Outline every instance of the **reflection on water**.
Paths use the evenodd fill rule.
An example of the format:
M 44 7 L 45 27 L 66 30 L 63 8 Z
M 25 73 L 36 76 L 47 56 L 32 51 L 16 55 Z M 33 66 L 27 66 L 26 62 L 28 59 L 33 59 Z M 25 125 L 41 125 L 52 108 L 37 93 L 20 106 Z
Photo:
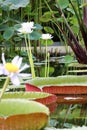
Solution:
M 57 101 L 57 105 L 54 112 L 51 113 L 50 118 L 50 126 L 57 128 L 72 128 L 74 126 L 83 126 L 83 125 L 87 126 L 87 97 L 86 99 L 87 95 L 67 95 L 69 96 L 65 95 L 59 95 L 56 97 L 58 97 Z

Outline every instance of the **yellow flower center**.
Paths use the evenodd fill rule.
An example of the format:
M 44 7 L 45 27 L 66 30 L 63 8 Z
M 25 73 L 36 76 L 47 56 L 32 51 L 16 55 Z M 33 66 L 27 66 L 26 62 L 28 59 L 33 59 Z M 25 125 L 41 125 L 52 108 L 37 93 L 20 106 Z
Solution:
M 6 62 L 5 67 L 9 72 L 17 72 L 19 69 L 17 66 L 11 63 L 7 63 Z

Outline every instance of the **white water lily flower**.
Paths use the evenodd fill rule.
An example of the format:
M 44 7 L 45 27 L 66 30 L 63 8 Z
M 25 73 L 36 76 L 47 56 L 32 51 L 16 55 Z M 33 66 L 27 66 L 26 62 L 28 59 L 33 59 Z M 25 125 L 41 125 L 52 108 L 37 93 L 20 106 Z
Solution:
M 45 40 L 50 39 L 52 39 L 53 38 L 51 34 L 47 33 L 49 34 L 42 34 L 41 38 Z
M 28 68 L 30 66 L 26 64 L 25 65 L 21 67 L 22 61 L 22 57 L 16 56 L 14 57 L 11 63 L 9 62 L 6 63 L 4 55 L 4 53 L 2 53 L 2 60 L 3 64 L 0 64 L 0 75 L 6 75 L 10 77 L 12 83 L 17 86 L 20 85 L 20 82 L 18 77 L 24 77 L 31 76 L 31 74 L 19 73 L 22 71 Z
M 35 27 L 34 26 L 34 22 L 23 22 L 21 25 L 21 29 L 20 27 L 17 31 L 22 34 L 28 34 L 32 33 L 32 32 Z

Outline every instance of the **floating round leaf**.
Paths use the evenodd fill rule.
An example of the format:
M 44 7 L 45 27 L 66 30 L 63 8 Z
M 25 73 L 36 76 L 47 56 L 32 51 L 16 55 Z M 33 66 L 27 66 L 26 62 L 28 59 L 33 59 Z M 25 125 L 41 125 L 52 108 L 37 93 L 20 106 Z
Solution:
M 46 105 L 48 105 L 52 103 L 56 102 L 57 98 L 54 94 L 47 93 L 43 92 L 24 92 L 20 91 L 22 92 L 10 92 L 4 93 L 3 97 L 1 98 L 5 99 L 9 99 L 7 98 L 14 99 L 14 98 L 16 99 L 20 98 L 18 99 L 24 99 L 35 100 L 42 103 Z
M 39 130 L 43 128 L 47 125 L 48 121 L 49 113 L 49 109 L 44 105 L 40 103 L 33 101 L 28 101 L 24 99 L 2 99 L 0 103 L 0 130 L 11 130 L 9 129 L 16 130 L 37 130 L 37 129 Z
M 35 87 L 36 85 L 37 87 L 37 88 L 41 89 L 44 93 L 45 92 L 56 94 L 87 94 L 87 76 L 74 76 L 66 75 L 64 76 L 52 77 L 42 78 L 38 77 L 40 78 L 36 78 L 29 81 L 29 85 L 30 83 L 32 86 L 33 87 L 34 84 L 34 89 Z M 30 91 L 28 86 L 27 85 L 27 90 Z M 32 87 L 32 89 L 33 91 L 33 88 Z

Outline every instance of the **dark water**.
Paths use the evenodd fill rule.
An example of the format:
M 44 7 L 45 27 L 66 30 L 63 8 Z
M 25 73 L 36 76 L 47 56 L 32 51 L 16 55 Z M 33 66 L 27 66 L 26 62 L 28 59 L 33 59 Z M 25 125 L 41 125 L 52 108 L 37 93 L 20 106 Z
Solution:
M 50 126 L 57 128 L 72 128 L 74 126 L 83 126 L 83 125 L 87 126 L 87 103 L 86 99 L 87 101 L 86 95 L 83 95 L 79 96 L 69 96 L 65 98 L 66 100 L 63 99 L 63 96 L 61 100 L 59 99 L 59 95 L 58 97 L 56 105 L 54 105 L 55 108 L 53 112 L 51 112 L 50 119 Z

